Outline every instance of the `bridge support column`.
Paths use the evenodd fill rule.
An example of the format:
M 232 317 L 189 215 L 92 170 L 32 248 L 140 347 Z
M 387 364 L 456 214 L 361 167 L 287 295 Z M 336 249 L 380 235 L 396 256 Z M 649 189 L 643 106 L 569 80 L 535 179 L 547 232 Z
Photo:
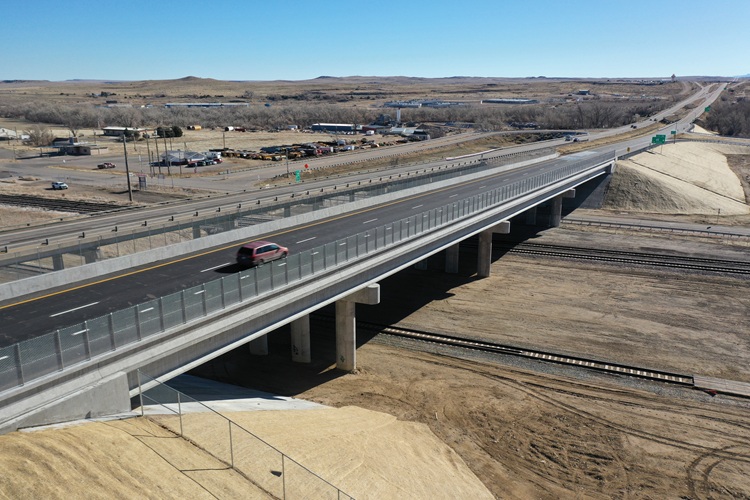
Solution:
M 372 284 L 336 302 L 336 365 L 337 369 L 348 371 L 356 370 L 356 303 L 374 305 L 380 303 L 380 288 L 379 284 Z
M 292 361 L 300 363 L 311 363 L 310 336 L 310 319 L 308 314 L 295 320 L 291 324 L 291 339 Z
M 65 268 L 64 263 L 63 255 L 61 254 L 57 254 L 52 256 L 53 269 L 56 271 L 61 270 Z
M 494 233 L 507 234 L 510 232 L 510 221 L 503 221 L 497 225 L 487 229 L 479 233 L 479 246 L 478 251 L 477 274 L 479 278 L 485 278 L 490 276 L 491 259 L 492 251 L 492 237 Z
M 197 239 L 201 237 L 201 230 L 200 226 L 196 224 L 197 225 L 193 225 L 192 230 L 193 235 L 193 239 Z
M 268 355 L 268 340 L 267 335 L 263 335 L 259 337 L 250 341 L 248 345 L 250 354 L 255 355 Z
M 559 227 L 561 223 L 562 206 L 562 202 L 563 198 L 575 198 L 575 189 L 572 189 L 562 194 L 557 196 L 551 200 L 552 205 L 549 220 L 548 227 Z
M 291 217 L 291 206 L 285 206 L 284 208 L 283 215 L 284 213 L 283 217 L 286 218 Z
M 89 249 L 83 250 L 83 254 L 84 260 L 86 264 L 94 263 L 97 261 L 98 253 L 98 248 L 93 248 L 95 249 Z
M 353 191 L 349 193 L 349 201 L 352 202 L 356 201 L 356 191 Z
M 445 249 L 445 272 L 452 274 L 458 273 L 459 267 L 459 243 L 455 243 L 455 244 Z
M 536 226 L 537 222 L 537 207 L 535 206 L 526 211 L 525 214 L 525 224 L 528 225 L 532 226 Z

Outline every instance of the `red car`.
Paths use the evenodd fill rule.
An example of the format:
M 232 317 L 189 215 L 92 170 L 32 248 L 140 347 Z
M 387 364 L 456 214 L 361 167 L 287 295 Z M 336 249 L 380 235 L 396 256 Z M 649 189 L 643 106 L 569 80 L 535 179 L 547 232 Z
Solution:
M 238 249 L 236 257 L 237 263 L 243 267 L 250 267 L 260 265 L 264 263 L 279 259 L 286 258 L 289 252 L 288 248 L 284 247 L 272 242 L 266 241 L 255 241 L 244 245 Z

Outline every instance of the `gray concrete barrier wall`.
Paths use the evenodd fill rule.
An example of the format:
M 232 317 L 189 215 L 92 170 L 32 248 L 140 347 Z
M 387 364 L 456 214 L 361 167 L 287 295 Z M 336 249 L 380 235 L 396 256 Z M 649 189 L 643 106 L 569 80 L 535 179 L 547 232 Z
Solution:
M 214 235 L 134 254 L 122 256 L 72 268 L 53 272 L 0 285 L 0 301 L 10 300 L 41 291 L 94 279 L 101 276 L 146 265 L 243 240 L 248 240 L 263 234 L 333 216 L 441 188 L 455 183 L 482 177 L 556 158 L 557 154 L 517 163 L 489 169 L 485 171 L 399 191 L 320 210 Z

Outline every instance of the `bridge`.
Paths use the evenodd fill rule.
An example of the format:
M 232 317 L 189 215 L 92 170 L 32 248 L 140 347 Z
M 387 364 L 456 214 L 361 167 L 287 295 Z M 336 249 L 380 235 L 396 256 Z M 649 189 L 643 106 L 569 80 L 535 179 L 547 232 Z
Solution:
M 443 253 L 446 273 L 458 272 L 459 242 L 478 235 L 477 276 L 489 277 L 492 234 L 510 232 L 510 220 L 522 214 L 526 223 L 553 226 L 560 224 L 562 198 L 575 196 L 577 187 L 613 172 L 616 152 L 596 149 L 560 158 L 494 153 L 447 164 L 439 162 L 375 179 L 368 175 L 318 191 L 310 190 L 259 200 L 251 208 L 227 195 L 221 202 L 206 199 L 202 209 L 180 214 L 173 206 L 152 210 L 171 214 L 168 223 L 155 227 L 147 222 L 133 225 L 132 214 L 114 214 L 102 224 L 90 220 L 71 222 L 61 231 L 45 228 L 56 240 L 33 243 L 34 236 L 0 247 L 0 267 L 21 269 L 33 276 L 0 285 L 0 433 L 21 427 L 115 413 L 130 409 L 130 398 L 157 382 L 141 384 L 141 380 L 166 380 L 246 343 L 255 354 L 267 352 L 266 334 L 282 326 L 291 325 L 293 361 L 311 361 L 309 314 L 332 303 L 336 306 L 336 366 L 344 371 L 356 369 L 356 304 L 378 304 L 379 281 L 409 266 L 421 267 L 430 256 Z M 288 258 L 244 271 L 233 264 L 235 249 L 244 241 L 269 238 L 293 249 Z M 698 101 L 708 106 L 723 89 L 723 84 L 712 90 L 704 88 L 673 109 Z M 663 130 L 684 130 L 703 108 L 694 106 L 683 119 Z M 618 143 L 615 148 L 634 153 L 646 147 L 644 137 Z M 114 243 L 118 248 L 115 256 L 107 259 L 102 249 Z M 191 236 L 171 245 L 169 235 L 186 232 Z M 121 256 L 119 246 L 125 240 L 134 252 Z M 70 255 L 77 250 L 80 262 L 71 267 Z M 154 236 L 165 239 L 164 246 L 151 246 Z M 541 206 L 549 207 L 545 222 L 537 210 Z M 138 241 L 148 240 L 146 251 L 139 251 Z M 127 227 L 131 236 L 123 238 L 119 230 Z M 70 228 L 81 233 L 71 239 Z
M 510 232 L 510 219 L 525 212 L 528 223 L 537 224 L 537 206 L 550 205 L 547 226 L 560 225 L 562 198 L 575 196 L 575 187 L 612 172 L 615 156 L 611 153 L 586 153 L 541 161 L 537 159 L 496 166 L 484 160 L 448 179 L 424 178 L 401 189 L 357 200 L 333 206 L 322 203 L 306 212 L 161 248 L 158 252 L 147 252 L 89 264 L 3 285 L 3 294 L 27 297 L 1 309 L 4 331 L 23 331 L 26 338 L 0 348 L 0 427 L 5 432 L 23 426 L 122 412 L 130 409 L 130 398 L 139 392 L 139 371 L 162 382 L 246 343 L 257 354 L 267 352 L 266 334 L 284 325 L 291 324 L 292 359 L 299 362 L 311 361 L 309 314 L 329 304 L 336 304 L 336 366 L 342 370 L 356 369 L 355 304 L 378 304 L 380 280 L 444 251 L 446 272 L 457 272 L 460 241 L 479 235 L 477 276 L 489 277 L 492 234 Z M 287 259 L 240 271 L 232 262 L 233 252 L 242 241 L 271 237 L 294 250 Z M 85 269 L 93 282 L 55 289 L 55 279 L 70 280 Z M 137 304 L 121 310 L 122 303 Z

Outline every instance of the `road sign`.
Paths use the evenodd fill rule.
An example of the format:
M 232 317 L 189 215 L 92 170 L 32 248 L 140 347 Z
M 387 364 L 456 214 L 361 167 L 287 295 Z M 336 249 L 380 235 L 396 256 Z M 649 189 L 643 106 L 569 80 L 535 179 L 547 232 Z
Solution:
M 676 130 L 672 130 L 670 133 L 673 135 L 677 134 L 677 131 Z
M 666 135 L 662 134 L 658 134 L 653 137 L 652 138 L 652 144 L 662 144 L 666 143 Z
M 704 111 L 706 112 L 710 112 L 710 106 L 706 106 L 708 107 L 705 107 Z
M 301 178 L 301 172 L 302 171 L 299 170 L 295 171 L 295 180 L 296 182 L 300 182 Z

